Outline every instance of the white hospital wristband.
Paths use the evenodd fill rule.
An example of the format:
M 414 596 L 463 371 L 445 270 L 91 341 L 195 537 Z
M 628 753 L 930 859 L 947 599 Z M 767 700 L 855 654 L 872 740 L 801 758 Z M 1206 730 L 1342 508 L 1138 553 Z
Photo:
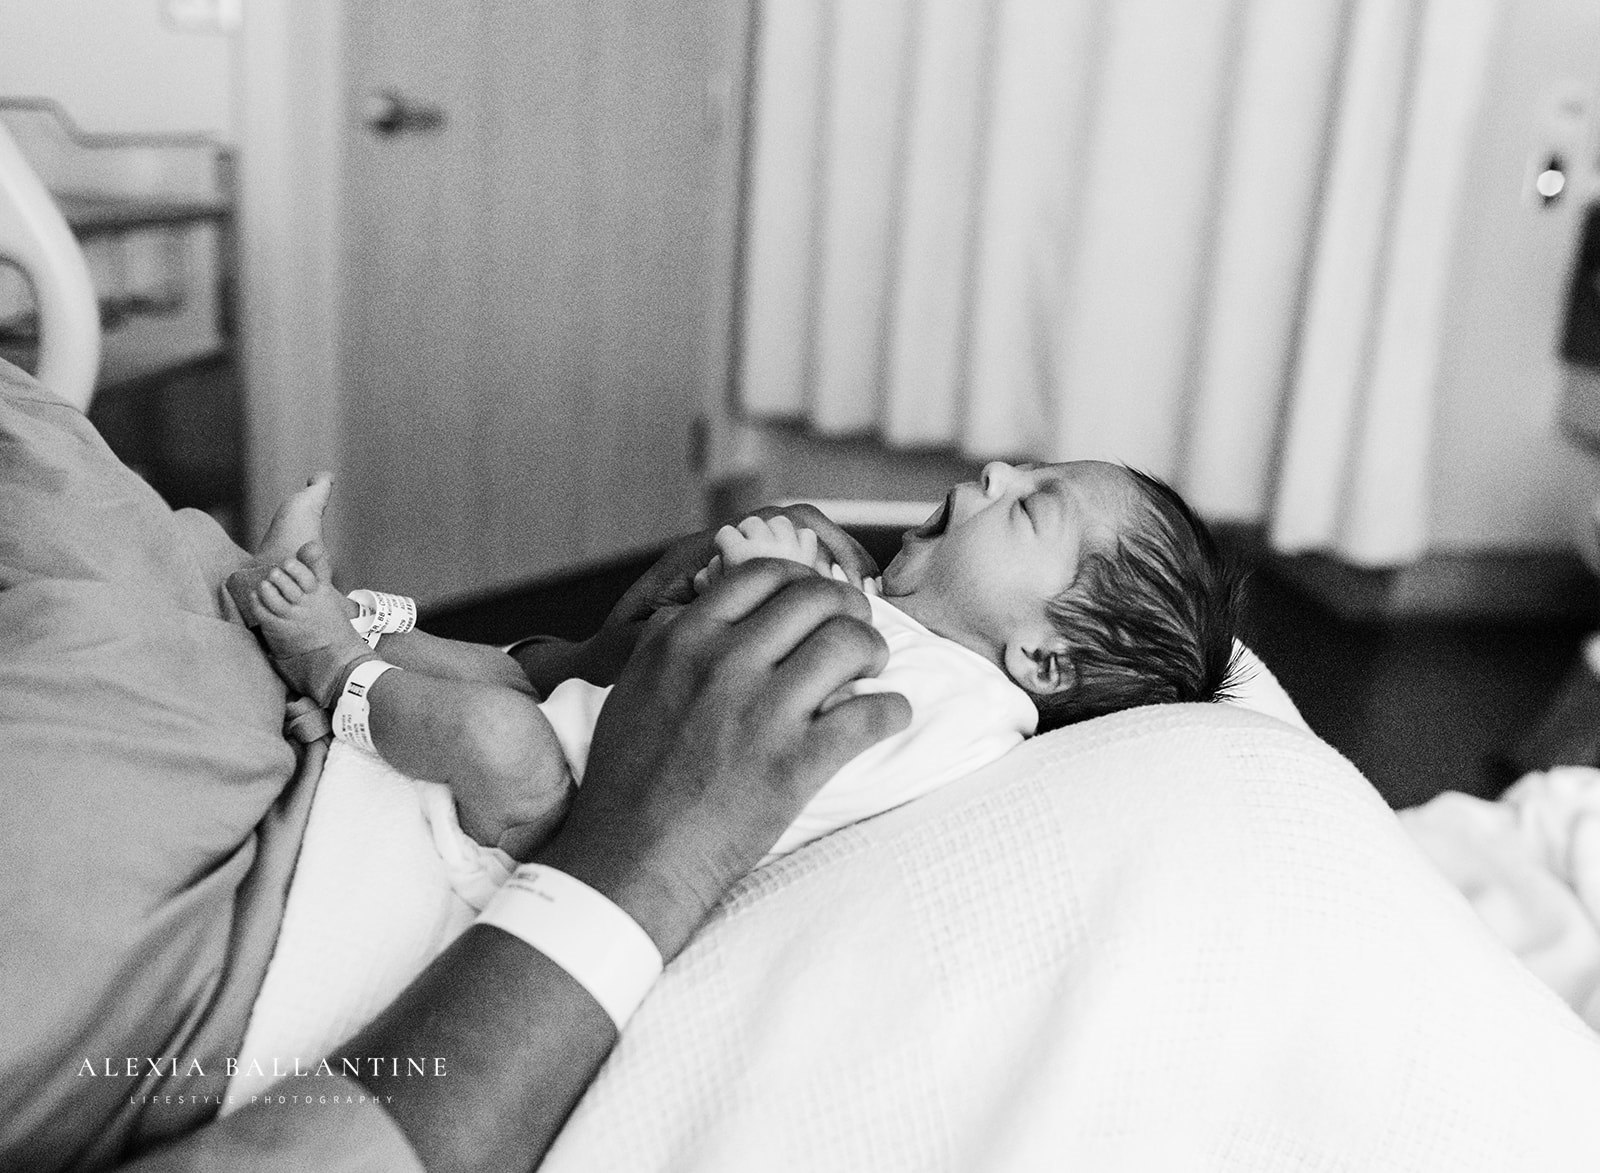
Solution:
M 601 893 L 561 871 L 540 864 L 524 864 L 491 899 L 475 923 L 498 927 L 528 943 L 557 964 L 590 993 L 621 1031 L 661 973 L 664 962 L 652 939 L 629 915 Z
M 336 739 L 349 742 L 370 753 L 377 754 L 370 730 L 370 705 L 366 695 L 378 677 L 397 666 L 377 659 L 361 662 L 350 672 L 334 710 L 332 719 L 333 733 Z
M 415 600 L 409 597 L 361 589 L 349 592 L 348 597 L 357 604 L 360 613 L 351 620 L 352 626 L 374 650 L 381 635 L 405 633 L 413 629 L 418 618 Z

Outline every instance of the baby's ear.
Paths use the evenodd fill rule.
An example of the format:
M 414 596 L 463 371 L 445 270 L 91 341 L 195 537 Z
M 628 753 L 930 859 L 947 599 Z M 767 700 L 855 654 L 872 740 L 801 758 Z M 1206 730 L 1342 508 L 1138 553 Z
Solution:
M 1005 655 L 1006 668 L 1012 679 L 1027 691 L 1036 695 L 1051 695 L 1069 690 L 1075 684 L 1075 675 L 1067 642 L 1058 636 L 1029 645 L 1021 642 L 1008 645 Z

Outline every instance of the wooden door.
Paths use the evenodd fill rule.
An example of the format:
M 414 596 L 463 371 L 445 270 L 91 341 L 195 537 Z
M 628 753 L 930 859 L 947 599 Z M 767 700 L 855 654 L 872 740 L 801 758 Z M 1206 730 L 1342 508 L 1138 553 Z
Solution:
M 643 548 L 697 522 L 697 480 L 690 466 L 694 427 L 716 331 L 707 327 L 723 297 L 721 218 L 733 181 L 708 104 L 730 65 L 720 0 L 352 0 L 348 7 L 346 237 L 340 510 L 342 581 L 404 591 L 428 603 L 469 597 Z M 382 90 L 443 113 L 442 126 L 383 136 L 361 123 Z

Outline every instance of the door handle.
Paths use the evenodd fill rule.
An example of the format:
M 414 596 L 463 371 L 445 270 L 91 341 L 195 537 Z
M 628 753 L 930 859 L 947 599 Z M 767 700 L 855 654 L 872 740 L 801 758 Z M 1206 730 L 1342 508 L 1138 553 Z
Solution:
M 410 102 L 394 88 L 369 92 L 365 103 L 364 120 L 368 128 L 381 137 L 389 138 L 401 134 L 437 133 L 446 123 L 446 114 L 441 106 Z

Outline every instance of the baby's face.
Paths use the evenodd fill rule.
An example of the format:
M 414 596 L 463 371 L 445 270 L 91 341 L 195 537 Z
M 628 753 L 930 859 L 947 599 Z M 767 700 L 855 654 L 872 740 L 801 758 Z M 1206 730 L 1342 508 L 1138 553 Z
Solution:
M 1048 692 L 1028 672 L 1046 667 L 1040 658 L 1065 645 L 1049 622 L 1047 603 L 1073 583 L 1081 555 L 1107 541 L 1139 515 L 1140 496 L 1130 472 L 1119 466 L 1092 460 L 1050 465 L 1010 465 L 997 462 L 986 465 L 978 481 L 955 485 L 940 510 L 920 528 L 906 532 L 901 550 L 883 574 L 884 595 L 935 632 L 961 643 L 997 663 L 1025 687 Z

